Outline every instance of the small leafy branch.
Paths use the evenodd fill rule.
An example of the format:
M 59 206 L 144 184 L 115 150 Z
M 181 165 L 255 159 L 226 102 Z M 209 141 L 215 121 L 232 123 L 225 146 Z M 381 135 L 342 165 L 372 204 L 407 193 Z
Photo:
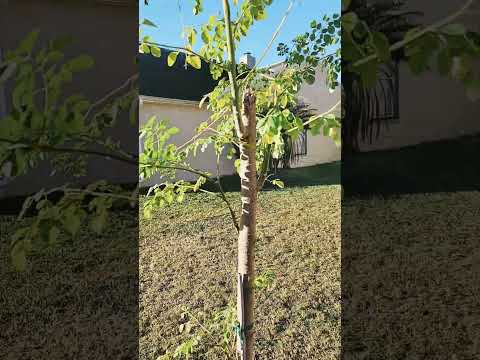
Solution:
M 12 110 L 0 123 L 0 166 L 9 170 L 8 176 L 13 178 L 27 174 L 42 161 L 48 162 L 52 170 L 52 176 L 60 172 L 75 179 L 86 174 L 88 158 L 95 156 L 136 164 L 137 159 L 121 148 L 121 144 L 111 137 L 106 136 L 106 131 L 115 126 L 121 113 L 130 111 L 130 122 L 136 122 L 135 104 L 137 96 L 135 85 L 136 75 L 104 97 L 93 102 L 81 94 L 63 95 L 63 88 L 73 81 L 74 75 L 94 67 L 94 59 L 87 55 L 82 55 L 66 60 L 63 52 L 72 40 L 67 38 L 57 38 L 39 47 L 39 30 L 29 33 L 15 50 L 8 51 L 1 65 L 1 82 L 12 87 Z M 100 181 L 83 188 L 66 185 L 58 188 L 40 191 L 25 201 L 19 220 L 33 208 L 36 216 L 30 226 L 19 228 L 12 240 L 12 256 L 14 267 L 24 271 L 28 254 L 59 243 L 63 234 L 75 236 L 83 223 L 88 221 L 91 229 L 99 234 L 107 222 L 108 212 L 117 202 L 137 203 L 138 191 L 127 192 L 118 187 Z M 57 202 L 51 201 L 51 194 L 61 195 Z
M 196 170 L 183 163 L 183 168 L 178 161 L 170 164 L 168 155 L 163 161 L 152 153 L 140 159 L 122 148 L 120 142 L 107 135 L 107 131 L 117 125 L 122 115 L 128 115 L 131 123 L 135 124 L 137 120 L 138 93 L 136 86 L 138 75 L 131 76 L 120 86 L 94 102 L 79 93 L 64 97 L 63 90 L 66 85 L 72 82 L 75 74 L 91 69 L 95 62 L 89 55 L 81 55 L 71 59 L 65 59 L 64 51 L 71 42 L 69 38 L 60 38 L 49 41 L 46 45 L 39 48 L 39 31 L 35 30 L 28 34 L 15 50 L 9 50 L 0 66 L 2 83 L 12 86 L 12 110 L 0 123 L 0 167 L 8 172 L 8 177 L 13 178 L 26 175 L 38 166 L 41 160 L 52 167 L 51 177 L 61 173 L 74 179 L 86 175 L 88 161 L 93 157 L 120 162 L 136 167 L 147 176 L 161 168 L 168 172 L 178 170 L 189 171 L 201 176 L 195 187 L 185 183 L 178 184 L 184 191 L 197 190 L 204 179 L 211 181 L 210 175 Z M 12 239 L 12 258 L 14 267 L 18 270 L 24 270 L 27 264 L 26 258 L 31 253 L 59 243 L 63 235 L 75 236 L 83 224 L 88 224 L 93 232 L 100 233 L 108 221 L 109 210 L 120 203 L 138 204 L 138 188 L 131 191 L 100 181 L 79 189 L 74 184 L 41 191 L 26 200 L 19 218 L 19 223 L 27 212 L 35 213 L 35 220 L 27 227 L 20 227 Z M 160 136 L 161 123 L 156 132 L 145 128 L 142 135 L 152 138 Z M 60 201 L 51 201 L 52 195 L 61 195 Z M 175 130 L 169 130 L 163 137 L 171 136 Z M 161 195 L 169 201 L 168 190 Z M 157 147 L 161 142 L 156 138 Z M 226 201 L 224 193 L 220 196 Z
M 157 360 L 190 359 L 193 355 L 201 352 L 206 354 L 218 350 L 224 355 L 226 359 L 235 359 L 235 340 L 238 335 L 239 330 L 239 326 L 236 315 L 236 308 L 234 302 L 230 302 L 228 306 L 218 310 L 209 315 L 202 312 L 195 313 L 186 307 L 183 307 L 180 316 L 179 332 L 187 338 L 173 349 L 160 356 Z M 267 269 L 255 278 L 255 287 L 259 292 L 270 293 L 275 283 L 276 278 L 275 273 L 271 270 Z
M 432 69 L 432 61 L 436 59 L 436 69 L 440 74 L 461 82 L 465 85 L 468 96 L 473 100 L 478 100 L 480 96 L 480 80 L 474 70 L 474 62 L 480 53 L 480 34 L 468 30 L 465 25 L 456 21 L 468 11 L 477 1 L 473 0 L 465 1 L 457 11 L 432 24 L 416 26 L 407 31 L 402 40 L 392 43 L 383 32 L 371 28 L 355 11 L 355 1 L 345 0 L 342 3 L 342 45 L 344 72 L 357 74 L 364 86 L 369 87 L 376 85 L 379 65 L 390 62 L 398 52 L 402 51 L 407 60 L 412 73 L 419 74 Z

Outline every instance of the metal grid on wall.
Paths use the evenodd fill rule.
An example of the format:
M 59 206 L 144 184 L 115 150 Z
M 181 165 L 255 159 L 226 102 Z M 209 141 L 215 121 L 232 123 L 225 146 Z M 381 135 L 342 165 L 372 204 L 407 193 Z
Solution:
M 384 101 L 374 103 L 376 106 L 381 107 L 375 111 L 376 115 L 373 120 L 389 120 L 393 122 L 398 121 L 400 117 L 399 110 L 399 67 L 398 63 L 393 63 L 380 68 L 377 84 L 375 90 L 375 94 Z M 371 101 L 374 102 L 374 97 L 371 97 Z
M 296 144 L 296 149 L 295 154 L 298 156 L 303 156 L 307 155 L 307 131 L 305 128 L 300 135 L 299 139 L 296 141 L 295 146 Z

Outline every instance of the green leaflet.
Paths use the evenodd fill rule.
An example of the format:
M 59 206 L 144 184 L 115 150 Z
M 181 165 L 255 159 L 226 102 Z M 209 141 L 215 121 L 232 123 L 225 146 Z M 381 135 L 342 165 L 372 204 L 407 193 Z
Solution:
M 187 55 L 187 56 L 186 60 L 188 64 L 189 64 L 196 69 L 201 69 L 201 60 L 199 56 L 193 55 Z
M 78 72 L 90 69 L 94 64 L 94 61 L 92 57 L 87 55 L 81 55 L 67 62 L 66 67 L 72 72 Z
M 466 31 L 466 27 L 462 24 L 457 23 L 455 24 L 451 24 L 447 25 L 441 29 L 442 32 L 448 35 L 458 36 L 462 36 L 465 35 Z
M 157 25 L 155 23 L 148 19 L 144 19 L 142 22 L 142 25 L 153 27 L 157 27 Z
M 388 39 L 383 33 L 379 32 L 374 32 L 372 36 L 372 38 L 376 51 L 378 58 L 383 62 L 387 62 L 391 59 L 390 48 L 389 50 L 390 44 Z
M 170 67 L 174 65 L 176 61 L 177 57 L 179 53 L 180 52 L 170 52 L 167 59 L 167 63 Z

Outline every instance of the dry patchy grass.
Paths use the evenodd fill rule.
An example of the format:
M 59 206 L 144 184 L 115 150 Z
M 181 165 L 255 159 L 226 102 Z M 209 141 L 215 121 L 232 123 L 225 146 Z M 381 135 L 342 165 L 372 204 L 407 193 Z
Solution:
M 404 195 L 390 199 L 376 198 L 348 200 L 342 203 L 342 347 L 346 359 L 416 359 L 467 360 L 480 359 L 480 249 L 479 244 L 480 222 L 480 192 L 470 191 L 465 192 Z
M 406 195 L 388 199 L 376 198 L 351 200 L 340 205 L 340 188 L 336 185 L 261 192 L 259 199 L 258 241 L 256 250 L 258 271 L 272 270 L 277 276 L 272 289 L 258 293 L 256 308 L 256 344 L 258 360 L 272 359 L 327 360 L 340 358 L 340 343 L 348 359 L 476 359 L 480 357 L 480 283 L 478 242 L 480 206 L 480 192 Z M 227 305 L 235 296 L 236 235 L 227 212 L 220 201 L 208 195 L 188 196 L 186 203 L 157 211 L 151 220 L 140 219 L 140 324 L 130 322 L 136 315 L 136 288 L 134 272 L 125 270 L 125 259 L 132 258 L 131 250 L 138 246 L 118 241 L 138 229 L 127 212 L 101 237 L 93 237 L 87 231 L 75 242 L 33 259 L 27 276 L 13 273 L 8 265 L 8 237 L 14 229 L 11 218 L 5 217 L 0 221 L 1 247 L 0 285 L 2 289 L 1 298 L 0 359 L 33 358 L 86 358 L 75 340 L 80 337 L 89 339 L 89 343 L 107 358 L 115 358 L 126 352 L 136 337 L 126 338 L 121 336 L 140 326 L 140 360 L 153 360 L 185 339 L 185 334 L 179 332 L 181 307 L 186 305 L 193 311 L 211 313 Z M 195 359 L 224 359 L 225 355 L 213 348 L 195 355 Z M 81 290 L 87 290 L 88 298 L 81 298 Z M 230 193 L 229 198 L 238 200 L 238 193 Z
M 269 269 L 277 275 L 273 289 L 258 293 L 256 307 L 256 341 L 257 359 L 338 359 L 340 346 L 340 186 L 300 188 L 259 193 L 258 240 L 256 246 L 256 265 L 258 273 Z M 141 220 L 140 235 L 140 347 L 141 359 L 155 359 L 168 348 L 172 349 L 185 339 L 185 335 L 179 333 L 181 307 L 185 305 L 194 311 L 210 313 L 225 306 L 235 298 L 236 234 L 224 205 L 212 196 L 196 195 L 189 198 L 186 203 L 158 211 L 152 220 Z M 213 349 L 196 354 L 197 359 L 224 359 L 225 355 Z M 231 193 L 229 198 L 238 202 L 238 193 Z
M 0 360 L 38 359 L 61 360 L 70 359 L 133 359 L 138 352 L 137 337 L 138 324 L 137 320 L 138 248 L 137 238 L 138 230 L 137 214 L 130 211 L 114 213 L 110 218 L 111 226 L 100 236 L 84 230 L 76 239 L 68 239 L 60 246 L 30 257 L 27 271 L 21 274 L 13 270 L 10 255 L 10 238 L 17 225 L 14 217 L 0 216 Z

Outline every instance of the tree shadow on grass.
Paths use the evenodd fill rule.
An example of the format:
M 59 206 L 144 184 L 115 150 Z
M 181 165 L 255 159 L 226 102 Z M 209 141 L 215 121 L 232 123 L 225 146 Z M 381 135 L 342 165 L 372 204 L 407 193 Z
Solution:
M 302 187 L 309 186 L 332 185 L 339 185 L 341 178 L 341 161 L 329 163 L 306 167 L 286 169 L 279 169 L 276 175 L 270 177 L 271 180 L 276 179 L 283 181 L 286 187 Z M 240 191 L 240 179 L 238 175 L 230 175 L 221 177 L 223 189 L 228 192 Z M 265 191 L 276 187 L 269 182 L 266 182 L 264 187 Z M 211 191 L 215 191 L 219 190 L 215 186 L 207 184 L 205 188 Z
M 394 196 L 404 194 L 412 194 L 446 192 L 467 191 L 474 191 L 480 189 L 480 164 L 477 157 L 480 152 L 480 135 L 476 135 L 427 143 L 397 149 L 356 154 L 343 159 L 341 172 L 342 176 L 341 182 L 343 186 L 345 196 L 368 197 L 377 195 L 384 196 Z

